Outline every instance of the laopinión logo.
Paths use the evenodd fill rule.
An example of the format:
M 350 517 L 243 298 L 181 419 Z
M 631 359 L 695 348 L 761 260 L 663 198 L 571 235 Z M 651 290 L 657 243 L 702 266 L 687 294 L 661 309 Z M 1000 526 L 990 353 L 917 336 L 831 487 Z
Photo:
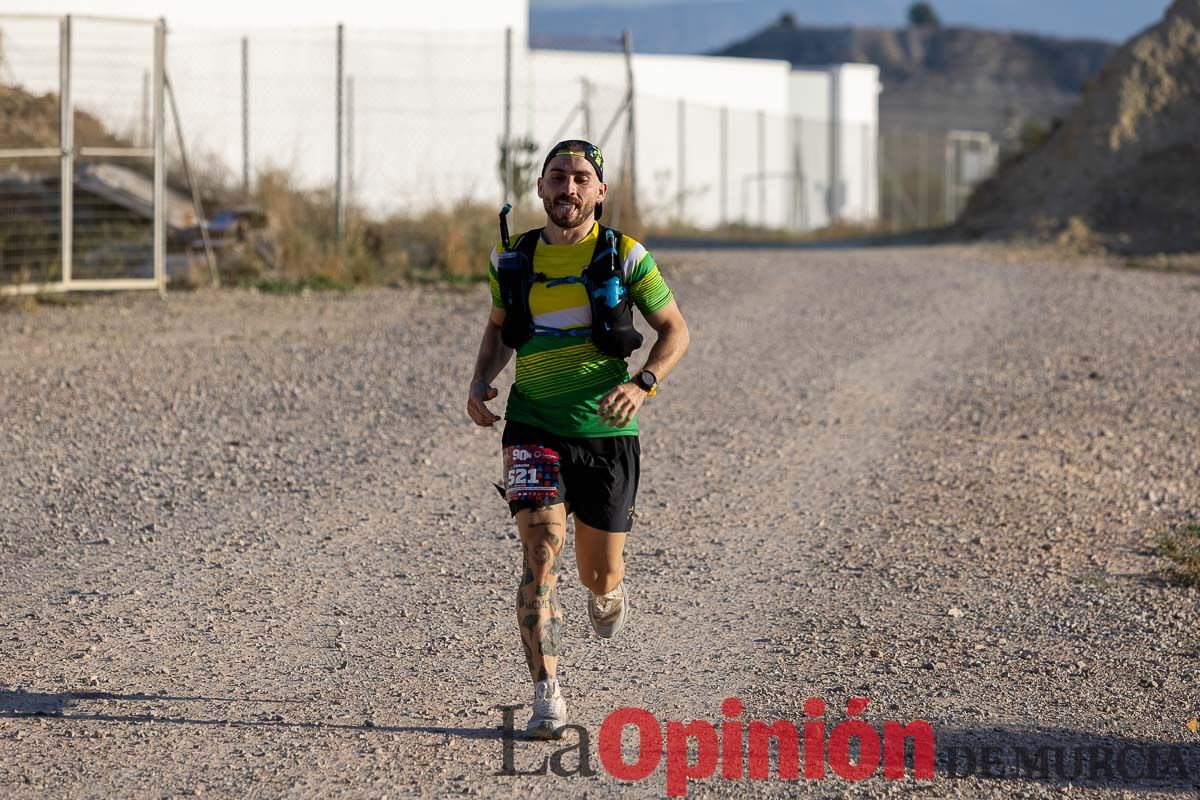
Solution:
M 763 780 L 772 779 L 772 752 L 776 780 L 822 780 L 830 773 L 851 782 L 881 776 L 886 780 L 933 780 L 937 767 L 947 779 L 1021 779 L 1068 783 L 1150 783 L 1189 781 L 1197 768 L 1187 762 L 1187 746 L 1113 742 L 1066 744 L 1033 743 L 1028 733 L 1011 737 L 1011 744 L 974 746 L 955 744 L 938 748 L 933 726 L 925 720 L 883 721 L 879 728 L 860 718 L 871 700 L 853 696 L 846 701 L 846 719 L 828 729 L 823 719 L 827 706 L 820 698 L 810 698 L 802 705 L 806 719 L 799 725 L 787 720 L 741 720 L 745 705 L 738 698 L 727 698 L 720 707 L 725 718 L 717 725 L 704 720 L 662 722 L 643 707 L 624 707 L 610 713 L 600 724 L 598 746 L 599 763 L 610 776 L 627 782 L 648 779 L 665 763 L 667 795 L 685 796 L 689 781 L 713 778 Z M 566 725 L 563 740 L 572 742 L 544 756 L 533 769 L 517 770 L 515 715 L 522 705 L 502 706 L 502 764 L 499 776 L 595 777 L 591 733 L 582 725 Z M 636 734 L 637 746 L 624 750 L 622 740 L 627 729 Z M 1188 720 L 1188 730 L 1200 730 L 1200 721 Z
M 887 781 L 906 778 L 906 751 L 912 751 L 912 778 L 926 780 L 934 778 L 935 738 L 931 724 L 921 719 L 904 723 L 884 720 L 881 731 L 860 717 L 871 700 L 852 697 L 847 700 L 847 718 L 827 731 L 822 719 L 827 706 L 820 698 L 809 698 L 802 707 L 807 718 L 800 727 L 789 721 L 740 720 L 745 705 L 738 698 L 727 698 L 720 706 L 725 717 L 718 726 L 704 720 L 660 722 L 652 713 L 640 707 L 623 707 L 607 715 L 599 729 L 598 752 L 601 765 L 612 777 L 629 782 L 648 779 L 665 761 L 667 795 L 685 796 L 689 781 L 709 778 L 720 769 L 720 778 L 763 780 L 771 778 L 771 751 L 775 752 L 775 775 L 779 780 L 810 779 L 825 779 L 828 770 L 845 780 L 860 781 L 882 772 Z M 523 706 L 500 706 L 503 716 L 503 756 L 500 776 L 553 774 L 563 777 L 592 777 L 597 773 L 591 757 L 591 733 L 581 725 L 566 725 L 564 739 L 574 733 L 576 742 L 543 757 L 540 766 L 526 772 L 515 769 L 515 712 Z M 638 736 L 633 758 L 627 761 L 622 746 L 623 733 L 631 727 Z

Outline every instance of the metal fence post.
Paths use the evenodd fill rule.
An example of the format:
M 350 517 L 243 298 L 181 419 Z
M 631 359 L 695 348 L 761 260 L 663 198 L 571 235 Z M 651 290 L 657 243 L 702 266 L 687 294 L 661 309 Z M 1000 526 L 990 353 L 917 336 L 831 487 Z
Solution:
M 759 190 L 758 194 L 759 222 L 761 227 L 766 227 L 766 126 L 765 111 L 759 109 L 757 113 L 758 131 L 758 170 Z
M 354 76 L 346 77 L 346 200 L 347 204 L 352 206 L 354 202 L 355 186 L 355 81 Z
M 728 222 L 728 169 L 729 165 L 728 154 L 728 107 L 721 107 L 720 112 L 720 144 L 719 148 L 720 172 L 719 178 L 720 190 L 720 224 L 724 227 Z
M 503 180 L 502 202 L 510 202 L 510 194 L 513 190 L 513 180 L 514 170 L 512 146 L 512 94 L 513 72 L 513 30 L 508 26 L 505 30 L 504 43 L 504 83 L 503 87 L 504 97 L 502 156 Z
M 592 86 L 591 82 L 586 78 L 582 78 L 581 106 L 583 121 L 583 127 L 584 137 L 590 141 L 592 138 L 592 119 L 591 108 Z
M 343 192 L 343 126 L 344 82 L 344 24 L 338 23 L 336 30 L 336 133 L 335 140 L 336 158 L 335 181 L 335 243 L 340 246 L 345 228 L 345 214 Z
M 72 18 L 68 15 L 60 20 L 60 115 L 60 211 L 61 281 L 65 288 L 71 283 L 73 263 L 73 223 L 74 137 L 74 118 L 71 88 Z
M 151 142 L 151 104 L 152 82 L 150 70 L 143 70 L 143 80 L 140 125 L 138 144 L 142 147 L 149 147 Z
M 916 131 L 918 157 L 917 161 L 918 165 L 917 173 L 918 187 L 918 228 L 925 228 L 928 217 L 927 211 L 928 205 L 928 180 L 925 150 L 926 146 L 925 135 L 923 131 Z
M 166 284 L 166 223 L 167 209 L 165 187 L 165 53 L 166 25 L 165 18 L 158 18 L 154 30 L 154 90 L 153 94 L 154 120 L 154 174 L 153 197 L 154 207 L 153 230 L 153 255 L 154 277 L 160 292 L 165 294 Z
M 793 230 L 805 230 L 807 226 L 807 216 L 805 212 L 805 200 L 803 182 L 802 150 L 803 146 L 803 128 L 801 118 L 794 115 L 791 119 L 791 157 L 792 162 L 791 179 L 791 203 L 790 226 Z
M 956 168 L 957 164 L 955 149 L 957 144 L 952 137 L 948 135 L 944 145 L 943 162 L 943 222 L 948 224 L 956 217 L 957 196 L 959 181 Z
M 686 100 L 681 97 L 678 101 L 677 117 L 678 151 L 677 155 L 678 163 L 678 180 L 677 211 L 679 223 L 682 224 L 685 218 L 686 210 Z
M 876 117 L 875 124 L 871 126 L 871 156 L 875 161 L 871 165 L 871 190 L 874 194 L 875 208 L 875 218 L 877 223 L 883 223 L 883 138 L 880 134 L 880 121 Z
M 243 36 L 241 40 L 241 67 L 242 161 L 242 174 L 243 194 L 248 196 L 250 192 L 250 113 L 249 90 L 250 81 L 249 76 L 249 37 Z
M 633 60 L 632 32 L 627 29 L 622 33 L 622 42 L 626 67 L 627 91 L 627 126 L 626 137 L 627 159 L 629 174 L 629 193 L 631 217 L 638 221 L 637 203 L 636 138 L 635 101 L 635 90 Z
M 871 163 L 868 143 L 869 127 L 866 123 L 861 123 L 860 128 L 862 159 L 862 195 L 860 203 L 860 222 L 870 222 L 870 173 Z
M 164 86 L 167 100 L 170 106 L 180 154 L 180 159 L 186 181 L 192 194 L 193 210 L 198 223 L 212 282 L 215 287 L 220 287 L 219 272 L 209 233 L 209 225 L 200 196 L 200 190 L 191 172 L 178 104 L 174 90 L 168 76 L 164 76 Z

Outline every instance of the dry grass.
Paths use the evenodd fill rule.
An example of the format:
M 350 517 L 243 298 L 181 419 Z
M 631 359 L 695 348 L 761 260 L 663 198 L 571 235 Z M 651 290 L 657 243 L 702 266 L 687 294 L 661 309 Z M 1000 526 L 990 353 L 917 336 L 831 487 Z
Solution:
M 1160 537 L 1157 547 L 1158 554 L 1170 560 L 1172 564 L 1168 571 L 1168 577 L 1177 584 L 1190 587 L 1200 586 L 1200 524 L 1188 524 L 1176 530 L 1167 532 Z
M 223 282 L 275 290 L 289 283 L 308 288 L 332 288 L 436 280 L 460 282 L 486 279 L 486 256 L 499 238 L 498 209 L 470 202 L 410 215 L 394 215 L 374 220 L 361 209 L 347 209 L 347 227 L 340 243 L 336 241 L 334 199 L 330 190 L 305 190 L 296 186 L 285 169 L 272 169 L 259 175 L 252 202 L 264 211 L 269 224 L 221 256 L 220 265 Z M 538 218 L 529 210 L 512 215 L 510 225 L 514 232 L 538 225 Z

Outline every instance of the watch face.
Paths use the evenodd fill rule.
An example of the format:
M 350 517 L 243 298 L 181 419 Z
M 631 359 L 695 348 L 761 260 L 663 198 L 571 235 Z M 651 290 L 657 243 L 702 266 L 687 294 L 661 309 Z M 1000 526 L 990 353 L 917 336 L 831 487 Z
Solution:
M 648 391 L 653 388 L 656 382 L 656 379 L 652 372 L 648 370 L 643 370 L 638 374 L 637 381 L 641 387 Z

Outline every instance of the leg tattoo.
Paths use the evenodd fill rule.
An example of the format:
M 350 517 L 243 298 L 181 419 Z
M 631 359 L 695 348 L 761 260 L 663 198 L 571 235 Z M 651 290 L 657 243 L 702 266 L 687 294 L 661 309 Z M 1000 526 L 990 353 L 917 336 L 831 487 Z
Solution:
M 531 543 L 523 543 L 524 572 L 517 596 L 517 607 L 521 638 L 527 664 L 534 680 L 544 680 L 553 673 L 561 647 L 562 615 L 557 589 L 557 581 L 563 546 L 563 537 L 551 529 L 564 527 L 559 522 L 537 522 L 530 527 L 538 533 Z M 554 662 L 547 665 L 547 657 L 554 658 Z

